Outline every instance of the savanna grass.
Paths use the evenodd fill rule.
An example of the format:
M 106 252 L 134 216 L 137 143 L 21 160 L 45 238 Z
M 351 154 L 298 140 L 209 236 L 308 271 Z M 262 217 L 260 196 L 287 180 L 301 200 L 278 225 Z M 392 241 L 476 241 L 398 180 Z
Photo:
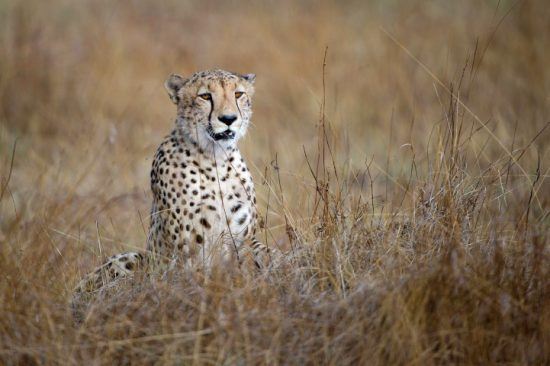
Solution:
M 73 2 L 57 0 L 51 2 L 11 1 L 0 4 L 0 344 L 1 364 L 414 364 L 548 364 L 550 360 L 549 206 L 548 159 L 550 70 L 547 66 L 550 10 L 545 1 L 468 1 L 452 3 L 396 2 L 220 2 Z M 148 172 L 155 146 L 170 129 L 174 112 L 161 84 L 170 72 L 187 73 L 213 67 L 258 74 L 253 125 L 241 146 L 255 180 L 263 220 L 262 240 L 285 253 L 285 260 L 265 274 L 252 274 L 233 268 L 216 268 L 209 277 L 176 269 L 163 276 L 139 276 L 122 281 L 85 304 L 82 324 L 75 324 L 68 302 L 76 281 L 112 253 L 144 247 L 150 202 Z

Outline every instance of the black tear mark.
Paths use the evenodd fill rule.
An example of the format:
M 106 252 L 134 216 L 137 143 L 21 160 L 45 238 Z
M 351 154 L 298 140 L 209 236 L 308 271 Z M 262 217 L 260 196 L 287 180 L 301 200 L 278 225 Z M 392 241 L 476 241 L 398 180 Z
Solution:
M 211 109 L 209 113 L 208 120 L 211 125 L 211 117 L 213 112 L 214 106 L 213 98 L 210 98 L 209 103 L 210 101 Z

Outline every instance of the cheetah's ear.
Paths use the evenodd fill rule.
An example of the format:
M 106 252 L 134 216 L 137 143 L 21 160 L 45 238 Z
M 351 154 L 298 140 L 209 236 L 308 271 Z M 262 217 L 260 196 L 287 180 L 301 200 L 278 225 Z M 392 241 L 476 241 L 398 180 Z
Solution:
M 254 84 L 256 77 L 256 75 L 251 73 L 252 74 L 245 74 L 241 76 L 247 81 L 252 84 Z
M 179 101 L 178 92 L 184 84 L 186 80 L 180 76 L 176 74 L 171 74 L 165 82 L 164 85 L 173 103 L 177 104 Z

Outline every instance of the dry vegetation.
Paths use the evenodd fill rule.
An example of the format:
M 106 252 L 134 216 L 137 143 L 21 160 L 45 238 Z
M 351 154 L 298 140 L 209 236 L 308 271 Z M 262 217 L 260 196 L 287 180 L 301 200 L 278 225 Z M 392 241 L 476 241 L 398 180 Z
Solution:
M 412 364 L 548 364 L 550 360 L 550 185 L 549 181 L 550 95 L 550 8 L 546 1 L 447 1 L 251 2 L 193 1 L 189 2 L 39 1 L 0 1 L 0 364 Z M 258 74 L 254 124 L 241 145 L 255 179 L 265 228 L 261 233 L 267 243 L 287 251 L 288 261 L 265 276 L 254 276 L 224 267 L 207 278 L 175 271 L 168 279 L 136 278 L 92 302 L 83 325 L 74 326 L 67 304 L 73 284 L 106 256 L 129 248 L 144 248 L 149 208 L 148 170 L 158 142 L 172 128 L 174 109 L 162 87 L 165 76 L 175 71 L 183 74 L 214 67 Z

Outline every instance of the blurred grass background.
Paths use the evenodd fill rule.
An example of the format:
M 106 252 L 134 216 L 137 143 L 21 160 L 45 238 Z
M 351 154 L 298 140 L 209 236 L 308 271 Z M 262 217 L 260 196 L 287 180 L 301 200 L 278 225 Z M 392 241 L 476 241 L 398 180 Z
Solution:
M 172 128 L 175 112 L 162 84 L 172 71 L 184 75 L 212 67 L 257 75 L 253 123 L 240 146 L 255 179 L 267 243 L 286 249 L 317 245 L 319 227 L 328 217 L 339 226 L 340 216 L 369 223 L 349 230 L 364 235 L 355 239 L 366 257 L 351 258 L 341 290 L 319 285 L 314 292 L 305 289 L 313 278 L 322 277 L 336 268 L 260 287 L 261 292 L 273 287 L 323 304 L 326 295 L 336 301 L 364 288 L 374 279 L 400 282 L 416 271 L 416 260 L 432 268 L 442 254 L 430 247 L 432 230 L 403 239 L 387 238 L 384 233 L 401 234 L 421 219 L 436 220 L 418 212 L 448 186 L 438 183 L 446 175 L 459 193 L 446 198 L 444 211 L 462 205 L 473 191 L 482 196 L 473 212 L 456 210 L 475 222 L 478 236 L 463 238 L 464 258 L 495 254 L 475 246 L 496 241 L 511 251 L 502 260 L 509 265 L 528 253 L 539 253 L 543 272 L 535 272 L 529 261 L 522 270 L 531 273 L 539 297 L 531 304 L 527 294 L 517 294 L 518 306 L 537 306 L 541 322 L 525 321 L 536 329 L 522 340 L 536 348 L 512 347 L 502 362 L 523 363 L 548 360 L 549 340 L 540 331 L 549 329 L 548 239 L 550 187 L 548 180 L 550 101 L 550 8 L 545 0 L 507 1 L 213 1 L 10 1 L 0 1 L 0 173 L 3 195 L 0 201 L 0 228 L 2 287 L 0 357 L 7 363 L 80 363 L 83 359 L 106 363 L 122 360 L 100 350 L 119 346 L 100 343 L 118 337 L 105 330 L 122 320 L 92 320 L 88 328 L 75 330 L 66 312 L 66 300 L 79 277 L 116 251 L 144 248 L 150 204 L 149 169 L 156 146 Z M 382 332 L 378 343 L 372 339 L 363 344 L 373 363 L 419 364 L 500 360 L 489 351 L 465 357 L 439 347 L 417 335 L 425 332 L 416 325 L 407 328 L 422 340 L 394 359 L 382 351 L 403 329 Z M 201 348 L 194 343 L 192 360 L 213 363 L 298 363 L 302 362 L 355 363 L 364 358 L 337 359 L 338 351 L 310 352 L 306 345 L 290 359 L 272 344 L 257 344 L 258 350 L 231 345 L 237 356 Z M 68 359 L 55 356 L 76 336 L 93 353 L 72 352 Z M 250 326 L 261 335 L 274 333 L 283 315 L 252 315 L 276 328 Z M 178 342 L 161 345 L 172 356 L 150 360 L 185 363 Z M 316 208 L 324 186 L 330 199 L 322 218 Z M 324 303 L 341 312 L 368 305 L 357 303 Z M 294 326 L 298 344 L 318 331 Z M 326 172 L 315 168 L 322 146 L 327 147 Z M 334 329 L 322 338 L 358 353 L 350 344 L 341 345 Z M 270 306 L 256 301 L 256 288 L 246 304 L 258 311 Z M 313 250 L 316 265 L 337 254 Z M 148 336 L 160 330 L 146 321 L 138 324 Z M 394 316 L 404 311 L 393 299 L 386 310 Z M 416 245 L 426 249 L 421 260 L 407 251 Z M 383 318 L 380 312 L 369 312 L 369 326 Z M 517 254 L 519 241 L 538 248 Z M 493 274 L 477 273 L 481 283 L 494 281 Z M 197 331 L 202 324 L 177 320 Z M 318 173 L 316 183 L 305 155 Z M 212 293 L 220 298 L 230 295 L 218 289 Z M 331 228 L 332 240 L 344 234 Z M 510 287 L 519 284 L 512 270 Z M 349 331 L 350 342 L 363 339 Z M 457 296 L 442 291 L 436 298 Z M 505 348 L 514 338 L 496 344 Z M 454 231 L 451 220 L 444 232 Z M 460 323 L 468 334 L 470 323 Z

